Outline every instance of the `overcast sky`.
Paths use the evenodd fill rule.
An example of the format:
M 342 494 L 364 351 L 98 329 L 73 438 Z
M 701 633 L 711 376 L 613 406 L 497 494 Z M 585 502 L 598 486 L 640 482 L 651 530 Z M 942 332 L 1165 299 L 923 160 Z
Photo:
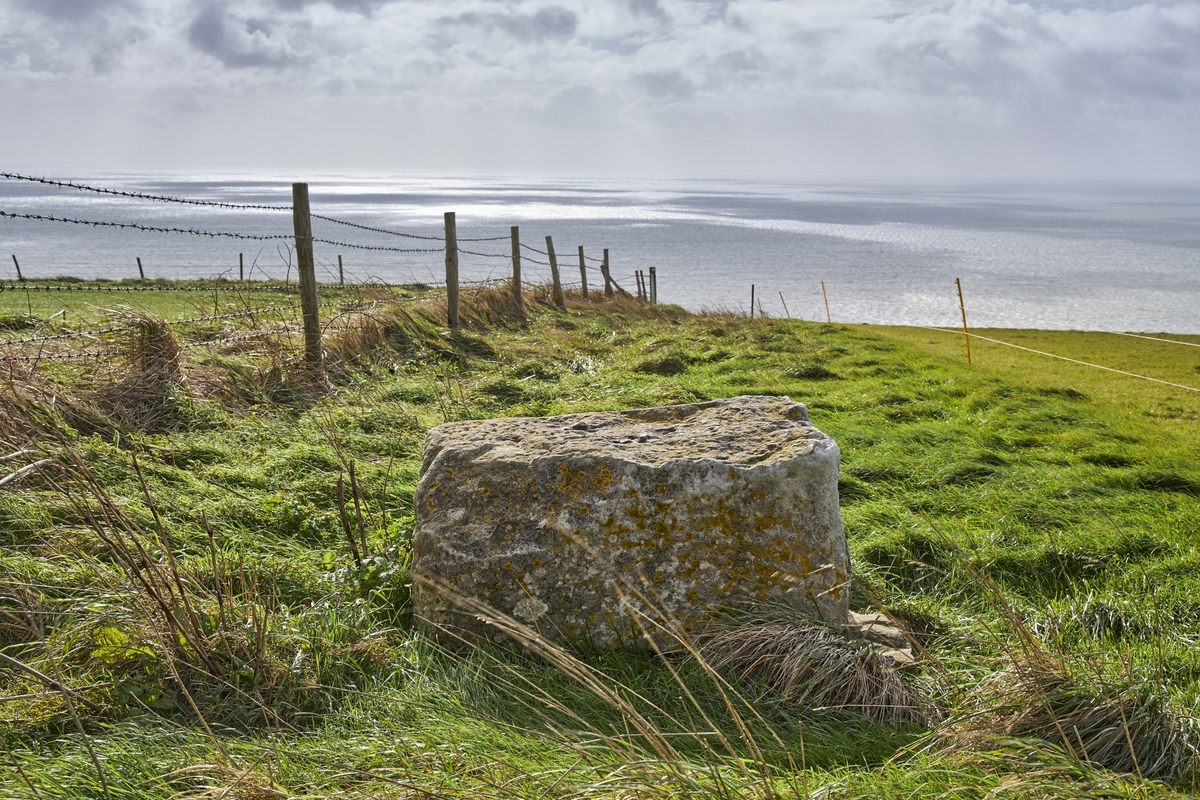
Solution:
M 543 171 L 681 176 L 1127 178 L 1200 180 L 1200 2 L 962 0 L 958 2 L 847 0 L 169 0 L 0 0 L 0 151 L 5 168 L 121 168 L 128 167 Z

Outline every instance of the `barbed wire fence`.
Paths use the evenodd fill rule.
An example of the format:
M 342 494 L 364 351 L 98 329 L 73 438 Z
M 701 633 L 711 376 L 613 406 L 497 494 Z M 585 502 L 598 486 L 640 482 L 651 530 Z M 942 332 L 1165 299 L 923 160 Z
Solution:
M 0 297 L 9 292 L 24 293 L 29 317 L 18 328 L 33 321 L 33 298 L 38 295 L 118 296 L 139 293 L 181 292 L 201 296 L 212 293 L 214 314 L 167 321 L 182 326 L 283 314 L 298 315 L 302 324 L 190 343 L 186 347 L 229 343 L 274 335 L 305 334 L 305 360 L 313 369 L 323 370 L 320 310 L 334 308 L 338 315 L 379 305 L 420 299 L 411 289 L 444 290 L 447 299 L 446 322 L 452 329 L 459 328 L 459 287 L 510 285 L 519 312 L 523 315 L 523 293 L 530 284 L 551 285 L 554 303 L 564 311 L 563 290 L 574 289 L 589 297 L 588 264 L 600 266 L 605 297 L 631 296 L 610 273 L 608 248 L 601 259 L 584 253 L 583 246 L 578 247 L 579 281 L 563 280 L 550 236 L 546 251 L 520 242 L 519 226 L 512 226 L 509 235 L 458 237 L 455 212 L 446 212 L 441 236 L 384 228 L 311 212 L 306 183 L 293 184 L 292 204 L 242 203 L 190 198 L 121 189 L 2 171 L 0 179 L 110 198 L 227 211 L 292 212 L 292 231 L 250 232 L 219 226 L 190 227 L 121 220 L 85 218 L 78 215 L 0 207 L 0 220 L 53 223 L 134 232 L 275 244 L 287 269 L 284 283 L 247 281 L 244 253 L 240 255 L 236 283 L 227 270 L 210 281 L 167 282 L 147 280 L 138 257 L 139 282 L 101 283 L 71 279 L 25 280 L 17 254 L 11 254 L 18 280 L 0 282 Z M 444 257 L 445 281 L 430 263 L 427 280 L 393 285 L 370 275 L 349 284 L 360 292 L 376 292 L 372 297 L 319 303 L 314 244 L 344 250 Z M 36 347 L 40 352 L 0 355 L 0 362 L 32 362 L 109 356 L 115 351 L 95 348 L 130 329 L 133 323 L 71 329 L 64 322 L 68 306 L 64 300 L 57 331 L 10 339 L 0 334 L 0 347 Z M 313 235 L 313 219 L 347 230 L 400 238 L 413 243 L 401 246 Z M 327 289 L 335 281 L 340 290 L 348 285 L 340 253 L 336 265 L 324 258 L 320 262 Z M 242 294 L 300 296 L 297 304 L 252 307 Z M 219 313 L 220 292 L 232 293 L 247 306 L 245 311 Z M 657 302 L 656 291 L 644 289 L 640 271 L 620 280 L 637 280 L 639 301 Z M 47 345 L 87 342 L 90 346 L 69 352 L 43 352 Z M 484 279 L 460 280 L 459 265 L 467 265 Z M 540 268 L 522 277 L 522 263 L 549 269 L 549 277 Z M 508 241 L 508 252 L 494 252 L 486 245 Z M 294 289 L 291 278 L 293 265 L 298 275 Z M 257 265 L 257 255 L 249 270 L 251 279 Z M 377 296 L 380 290 L 396 295 L 388 297 Z

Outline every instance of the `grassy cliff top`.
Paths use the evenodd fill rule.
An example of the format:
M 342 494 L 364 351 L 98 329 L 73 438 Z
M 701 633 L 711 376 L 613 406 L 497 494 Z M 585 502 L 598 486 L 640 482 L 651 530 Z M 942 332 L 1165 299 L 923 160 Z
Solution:
M 305 374 L 288 312 L 248 313 L 290 303 L 289 290 L 238 293 L 236 286 L 219 292 L 142 292 L 136 305 L 74 300 L 71 311 L 6 291 L 0 298 L 1 338 L 19 339 L 114 328 L 86 337 L 0 345 L 0 400 L 1 478 L 38 463 L 0 488 L 0 733 L 12 758 L 0 764 L 6 795 L 36 797 L 330 797 L 423 797 L 910 796 L 1147 797 L 1193 792 L 1200 680 L 1200 393 L 977 340 L 967 367 L 960 333 L 687 313 L 677 308 L 570 297 L 568 313 L 554 311 L 541 289 L 527 294 L 528 320 L 520 320 L 502 291 L 469 292 L 461 332 L 444 328 L 441 301 L 419 288 L 324 293 L 329 382 Z M 701 661 L 621 652 L 546 653 L 536 647 L 447 649 L 413 631 L 407 609 L 411 507 L 426 430 L 446 420 L 645 407 L 746 394 L 787 395 L 808 405 L 812 421 L 842 448 L 841 502 L 856 574 L 855 609 L 884 609 L 913 632 L 922 658 L 900 677 L 928 706 L 924 720 L 891 726 L 855 709 L 794 699 L 748 670 L 716 673 Z M 989 338 L 1186 386 L 1200 386 L 1200 348 L 1099 332 L 977 331 Z M 83 346 L 99 355 L 38 361 Z M 853 681 L 845 660 L 830 679 Z M 167 325 L 159 321 L 242 315 Z M 1200 336 L 1159 336 L 1196 345 Z

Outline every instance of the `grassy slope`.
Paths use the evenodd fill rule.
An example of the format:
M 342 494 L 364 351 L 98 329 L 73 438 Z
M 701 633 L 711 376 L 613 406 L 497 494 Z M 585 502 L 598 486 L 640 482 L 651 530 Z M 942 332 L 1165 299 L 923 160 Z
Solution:
M 81 719 L 116 796 L 170 796 L 181 790 L 279 788 L 296 795 L 410 796 L 413 787 L 454 795 L 544 796 L 756 792 L 765 784 L 708 752 L 705 736 L 676 739 L 687 769 L 625 751 L 625 721 L 553 668 L 527 656 L 481 652 L 451 657 L 409 632 L 403 609 L 407 535 L 424 431 L 445 419 L 636 407 L 750 393 L 787 394 L 808 404 L 814 422 L 843 448 L 843 507 L 857 573 L 878 600 L 934 631 L 925 673 L 946 704 L 966 703 L 965 687 L 1004 666 L 1005 630 L 978 572 L 992 575 L 1029 628 L 1084 673 L 1145 676 L 1178 709 L 1193 709 L 1200 698 L 1199 476 L 1196 396 L 992 346 L 975 346 L 976 366 L 965 367 L 953 336 L 919 330 L 577 309 L 565 317 L 540 309 L 528 328 L 504 326 L 450 340 L 419 318 L 323 401 L 291 407 L 262 403 L 232 414 L 216 403 L 185 403 L 176 432 L 81 435 L 73 442 L 120 506 L 148 526 L 152 518 L 130 465 L 136 453 L 184 570 L 238 599 L 231 688 L 192 676 L 191 695 L 213 732 L 210 738 L 180 691 L 120 572 L 62 497 L 33 478 L 0 493 L 5 618 L 0 623 L 0 647 L 75 686 L 113 683 L 84 693 L 104 710 Z M 1074 767 L 1045 747 L 978 755 L 904 754 L 924 729 L 891 730 L 844 712 L 781 707 L 764 701 L 763 712 L 781 740 L 765 746 L 779 792 L 800 792 L 833 782 L 835 796 L 906 796 L 938 789 L 975 797 L 1004 783 L 1039 797 L 1058 779 L 1063 797 L 1106 788 L 1118 796 L 1159 790 Z M 97 796 L 97 770 L 59 695 L 10 670 L 3 693 L 38 695 L 0 704 L 5 743 L 42 797 Z M 1196 385 L 1192 349 L 1091 334 L 1005 331 L 996 338 Z M 603 654 L 594 663 L 662 709 L 645 712 L 668 733 L 683 716 L 679 688 L 663 665 L 636 654 Z M 362 485 L 371 560 L 356 570 L 339 524 L 335 482 L 352 458 Z M 736 738 L 718 695 L 693 666 L 683 672 L 716 726 Z M 12 765 L 0 764 L 8 790 L 33 794 Z M 212 371 L 242 355 L 196 356 Z M 211 557 L 201 512 L 215 529 L 216 557 Z M 579 715 L 552 712 L 543 691 Z M 47 644 L 24 622 L 42 619 Z M 551 723 L 576 732 L 547 735 Z

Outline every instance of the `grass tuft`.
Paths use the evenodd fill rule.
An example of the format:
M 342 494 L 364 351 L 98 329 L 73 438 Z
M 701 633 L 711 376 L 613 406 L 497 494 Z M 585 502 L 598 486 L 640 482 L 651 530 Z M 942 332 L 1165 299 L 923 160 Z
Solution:
M 760 685 L 770 697 L 818 709 L 852 710 L 876 721 L 893 725 L 928 720 L 933 714 L 932 709 L 901 676 L 892 659 L 868 642 L 847 636 L 819 623 L 794 615 L 785 620 L 731 622 L 714 626 L 705 637 L 702 653 L 712 667 Z

